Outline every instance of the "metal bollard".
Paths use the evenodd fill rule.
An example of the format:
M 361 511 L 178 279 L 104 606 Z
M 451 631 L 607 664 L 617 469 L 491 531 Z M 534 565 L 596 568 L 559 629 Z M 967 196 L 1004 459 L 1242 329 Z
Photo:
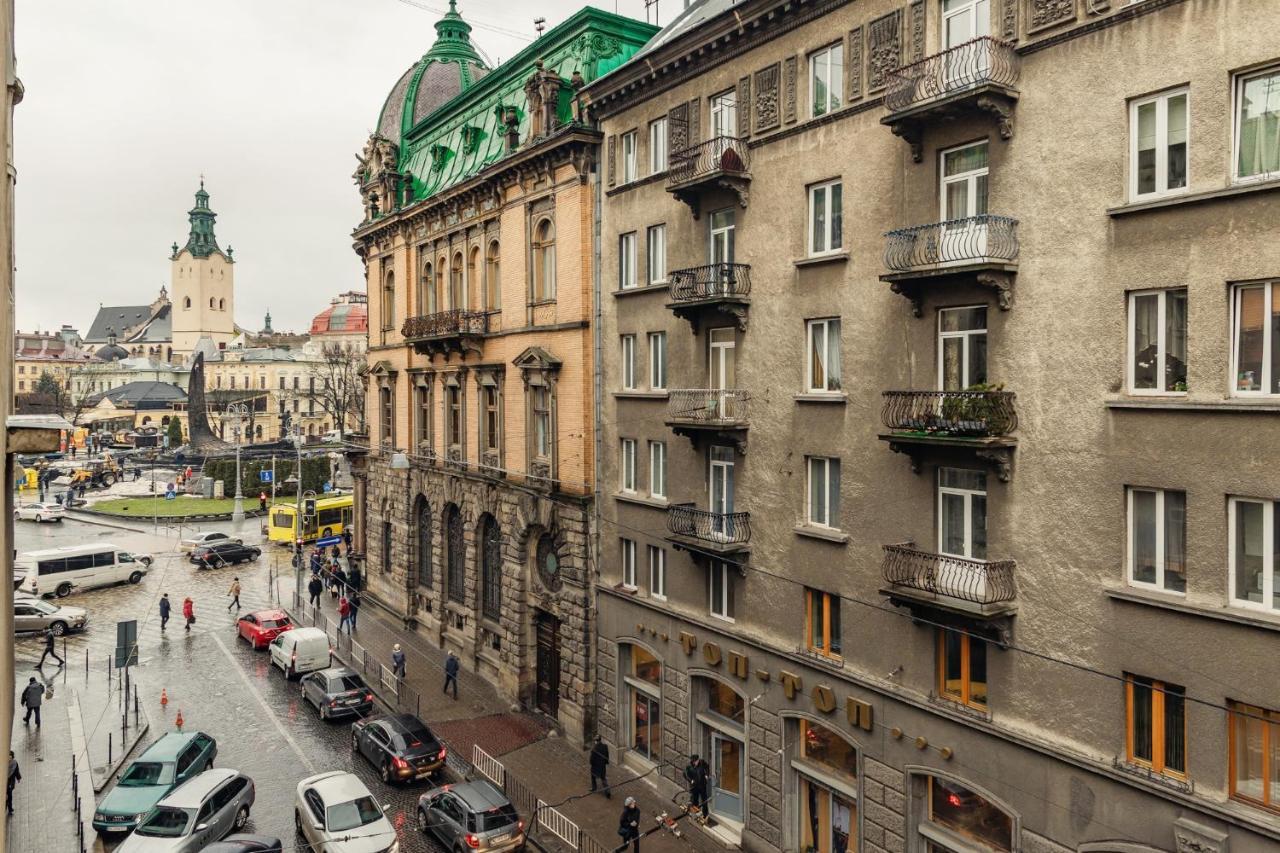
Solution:
M 112 763 L 113 749 L 113 745 L 112 734 L 110 731 L 108 734 L 108 764 L 110 765 Z
M 86 671 L 86 678 L 88 678 L 90 671 L 90 655 L 87 647 L 85 651 Z

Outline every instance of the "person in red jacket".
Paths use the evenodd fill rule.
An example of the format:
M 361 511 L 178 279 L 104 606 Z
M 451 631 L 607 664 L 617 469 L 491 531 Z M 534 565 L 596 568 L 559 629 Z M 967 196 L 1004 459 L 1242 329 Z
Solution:
M 345 627 L 350 635 L 351 631 L 351 609 L 349 601 L 345 594 L 340 599 L 338 607 L 338 613 L 340 617 L 339 632 Z
M 195 622 L 194 605 L 192 600 L 189 596 L 184 599 L 182 607 L 182 611 L 186 624 L 185 630 L 190 633 L 191 625 Z

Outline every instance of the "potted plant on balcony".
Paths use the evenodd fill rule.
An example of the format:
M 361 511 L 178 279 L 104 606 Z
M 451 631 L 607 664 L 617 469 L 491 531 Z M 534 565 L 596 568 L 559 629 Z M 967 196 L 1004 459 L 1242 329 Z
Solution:
M 938 430 L 957 435 L 988 436 L 999 432 L 1003 418 L 999 410 L 1001 403 L 998 394 L 1004 390 L 1003 384 L 979 383 L 967 387 L 962 394 L 944 396 Z

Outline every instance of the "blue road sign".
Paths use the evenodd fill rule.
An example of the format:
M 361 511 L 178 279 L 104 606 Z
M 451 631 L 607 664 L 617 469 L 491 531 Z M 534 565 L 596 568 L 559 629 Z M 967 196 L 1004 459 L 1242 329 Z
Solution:
M 273 472 L 269 470 L 263 470 L 259 472 L 260 483 L 271 483 L 273 480 Z
M 176 500 L 176 492 L 172 490 L 168 490 L 165 495 L 165 500 Z
M 328 493 L 333 490 L 332 484 L 329 482 L 325 482 L 322 487 L 323 492 Z
M 317 546 L 328 546 L 341 543 L 344 539 L 340 536 L 330 536 L 318 539 L 316 543 Z

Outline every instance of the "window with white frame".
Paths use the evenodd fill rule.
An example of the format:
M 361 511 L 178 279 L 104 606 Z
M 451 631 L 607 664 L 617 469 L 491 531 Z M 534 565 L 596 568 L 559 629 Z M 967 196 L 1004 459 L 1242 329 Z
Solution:
M 665 223 L 648 227 L 646 244 L 647 252 L 647 268 L 646 272 L 648 284 L 657 284 L 667 281 L 666 252 L 666 232 Z
M 842 183 L 837 180 L 809 187 L 808 193 L 809 197 L 808 212 L 809 224 L 808 255 L 815 256 L 841 251 L 842 246 Z
M 708 569 L 709 583 L 709 611 L 712 616 L 730 621 L 734 620 L 734 608 L 732 582 L 732 568 L 729 563 L 719 560 L 710 560 Z
M 841 389 L 840 348 L 840 318 L 825 318 L 807 321 L 806 326 L 807 344 L 806 391 L 810 393 L 838 393 Z
M 636 439 L 624 438 L 621 441 L 621 461 L 620 470 L 621 478 L 620 489 L 626 493 L 634 493 L 636 489 L 636 480 L 637 456 Z
M 633 540 L 626 538 L 620 539 L 621 552 L 622 586 L 633 590 L 637 587 L 636 568 L 636 544 Z
M 1186 591 L 1186 492 L 1132 487 L 1128 491 L 1129 542 L 1128 555 L 1128 578 L 1131 585 L 1181 593 Z
M 1233 371 L 1235 378 L 1234 394 L 1245 396 L 1280 394 L 1280 282 L 1258 283 L 1234 287 L 1233 312 Z
M 652 391 L 666 390 L 667 385 L 667 337 L 665 332 L 650 332 L 648 336 L 649 354 L 649 384 Z
M 622 177 L 623 183 L 635 181 L 637 177 L 638 134 L 635 130 L 622 134 L 621 138 L 622 148 Z
M 939 389 L 945 391 L 959 391 L 987 382 L 987 308 L 982 306 L 941 309 L 938 313 L 939 325 L 938 358 L 939 362 Z
M 636 242 L 637 236 L 635 232 L 619 235 L 619 289 L 625 290 L 636 287 L 637 283 L 636 273 L 637 251 Z
M 636 336 L 632 334 L 621 335 L 621 373 L 622 391 L 636 390 Z
M 986 511 L 987 507 L 986 474 L 982 471 L 942 467 L 938 471 L 938 487 L 939 553 L 977 560 L 986 560 Z
M 1136 292 L 1129 294 L 1129 387 L 1132 394 L 1186 393 L 1187 389 L 1187 289 Z
M 724 92 L 711 96 L 710 101 L 711 133 L 712 138 L 720 136 L 737 137 L 737 113 L 736 92 L 733 88 Z
M 1130 194 L 1133 199 L 1173 194 L 1185 191 L 1188 185 L 1188 170 L 1189 94 L 1185 88 L 1130 102 L 1131 153 L 1130 158 Z
M 664 116 L 649 123 L 649 167 L 651 175 L 665 171 L 668 167 L 667 136 L 667 120 Z
M 809 55 L 810 82 L 810 101 L 813 117 L 818 117 L 839 108 L 842 102 L 843 86 L 843 44 L 838 42 Z
M 1276 523 L 1278 501 L 1232 497 L 1229 502 L 1229 519 L 1231 600 L 1234 605 L 1280 611 L 1280 538 L 1280 528 Z
M 1249 181 L 1275 177 L 1280 171 L 1280 65 L 1238 76 L 1235 83 L 1234 173 L 1236 180 Z
M 665 442 L 657 441 L 649 441 L 650 470 L 649 487 L 650 496 L 657 499 L 666 499 L 666 483 L 667 449 Z
M 648 545 L 647 551 L 649 574 L 649 590 L 652 597 L 660 599 L 666 599 L 665 573 L 666 563 L 666 550 L 658 546 Z
M 806 520 L 807 524 L 836 529 L 839 529 L 840 483 L 840 462 L 839 458 L 819 457 L 807 457 L 807 471 Z

